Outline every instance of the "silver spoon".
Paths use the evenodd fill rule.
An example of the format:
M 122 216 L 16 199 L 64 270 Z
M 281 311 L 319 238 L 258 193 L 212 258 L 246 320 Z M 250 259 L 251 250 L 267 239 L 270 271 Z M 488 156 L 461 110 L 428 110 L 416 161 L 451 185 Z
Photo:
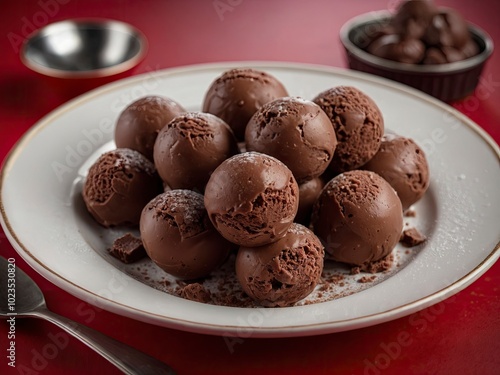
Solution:
M 15 317 L 16 318 L 31 317 L 45 319 L 55 324 L 96 351 L 126 374 L 134 375 L 159 374 L 175 375 L 175 372 L 170 367 L 158 360 L 92 329 L 50 311 L 46 306 L 43 293 L 31 278 L 19 268 L 15 267 L 4 258 L 0 256 L 0 317 L 7 318 Z M 15 279 L 11 278 L 15 274 Z

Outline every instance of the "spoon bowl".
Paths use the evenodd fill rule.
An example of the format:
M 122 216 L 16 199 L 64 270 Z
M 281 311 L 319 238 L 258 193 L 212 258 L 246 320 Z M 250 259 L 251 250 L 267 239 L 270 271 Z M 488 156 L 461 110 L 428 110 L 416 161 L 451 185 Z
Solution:
M 41 290 L 38 286 L 29 276 L 16 266 L 12 258 L 6 259 L 0 256 L 0 318 L 16 318 L 31 317 L 44 319 L 53 323 L 63 329 L 69 334 L 80 340 L 108 360 L 126 374 L 134 375 L 139 374 L 161 374 L 172 375 L 176 373 L 170 367 L 160 361 L 88 327 L 61 316 L 50 311 L 46 306 L 45 299 Z

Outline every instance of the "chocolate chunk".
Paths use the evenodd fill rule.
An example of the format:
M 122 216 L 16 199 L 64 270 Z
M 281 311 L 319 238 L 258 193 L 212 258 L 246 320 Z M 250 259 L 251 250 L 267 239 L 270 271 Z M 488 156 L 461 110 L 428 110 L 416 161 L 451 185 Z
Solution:
M 408 247 L 413 247 L 418 245 L 426 241 L 426 237 L 415 228 L 410 228 L 408 229 L 403 231 L 400 241 L 402 244 Z
M 179 291 L 179 296 L 183 298 L 198 302 L 208 303 L 212 300 L 210 291 L 205 288 L 202 284 L 198 283 L 192 283 L 182 287 Z
M 118 238 L 114 242 L 112 248 L 109 249 L 110 254 L 127 264 L 135 262 L 147 256 L 141 240 L 141 239 L 134 236 L 130 233 L 128 233 Z
M 416 211 L 412 209 L 407 209 L 409 210 L 404 211 L 404 216 L 407 217 L 416 217 Z

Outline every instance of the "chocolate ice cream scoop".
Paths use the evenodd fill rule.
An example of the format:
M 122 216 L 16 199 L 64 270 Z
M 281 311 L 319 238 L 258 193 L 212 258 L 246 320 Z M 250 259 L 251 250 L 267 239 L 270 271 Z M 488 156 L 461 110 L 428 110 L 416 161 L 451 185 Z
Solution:
M 284 237 L 273 243 L 257 247 L 240 247 L 237 254 L 235 265 L 237 277 L 244 291 L 254 300 L 263 306 L 270 307 L 278 307 L 291 306 L 311 293 L 319 281 L 323 269 L 324 257 L 324 250 L 320 241 L 312 231 L 301 225 L 294 223 L 289 227 Z
M 121 225 L 135 225 L 139 223 L 141 212 L 146 203 L 162 191 L 162 185 L 152 162 L 139 152 L 132 149 L 120 148 L 104 153 L 90 168 L 83 187 L 82 195 L 88 210 L 98 223 L 106 227 Z
M 395 191 L 388 182 L 374 172 L 362 170 L 355 170 L 340 174 L 327 183 L 314 206 L 311 221 L 311 226 L 324 245 L 327 258 L 337 261 L 354 265 L 358 265 L 379 260 L 388 255 L 398 243 L 403 227 L 403 212 L 401 202 Z
M 299 184 L 299 204 L 298 211 L 296 216 L 295 221 L 302 224 L 307 225 L 309 224 L 312 208 L 314 204 L 318 198 L 325 184 L 321 177 L 317 177 L 303 183 Z
M 172 119 L 186 110 L 183 107 L 172 99 L 166 97 L 151 95 L 139 99 L 133 102 L 129 105 L 121 112 L 116 124 L 115 131 L 115 143 L 118 148 L 128 148 L 136 150 L 145 155 L 148 159 L 153 160 L 153 148 L 158 132 Z
M 238 68 L 226 71 L 211 84 L 205 96 L 202 107 L 203 112 L 207 112 L 219 117 L 229 124 L 239 142 L 244 140 L 246 125 L 254 113 L 264 104 L 280 97 L 289 96 L 282 83 L 275 77 L 265 72 L 248 68 Z
M 246 150 L 264 153 L 275 157 L 284 163 L 292 172 L 299 183 L 312 179 L 320 175 L 325 171 L 333 156 L 337 142 L 334 130 L 329 118 L 319 106 L 311 101 L 295 97 L 283 97 L 270 102 L 262 106 L 252 117 L 248 123 L 245 134 Z
M 392 134 L 386 134 L 383 138 L 379 150 L 371 160 L 361 168 L 375 172 L 385 179 L 396 191 L 401 201 L 404 211 L 420 199 L 426 191 L 429 185 L 429 171 L 427 161 L 424 152 L 412 139 Z
M 239 152 L 236 140 L 229 126 L 222 120 L 212 114 L 197 112 L 189 112 L 176 117 L 162 128 L 156 140 L 153 153 L 155 165 L 162 180 L 172 189 L 195 189 L 201 192 L 214 169 L 227 158 Z
M 251 247 L 264 245 L 276 241 L 284 235 L 293 221 L 298 209 L 298 185 L 289 168 L 277 159 L 271 156 L 255 152 L 246 152 L 227 159 L 217 167 L 210 177 L 205 190 L 205 205 L 211 220 L 219 232 L 228 240 L 241 246 Z
M 378 150 L 384 131 L 384 123 L 381 111 L 370 97 L 358 89 L 348 86 L 337 86 L 322 92 L 312 100 L 320 106 L 330 119 L 336 134 L 337 144 L 333 158 L 328 168 L 336 173 L 354 169 L 366 163 Z
M 181 279 L 193 279 L 203 277 L 208 275 L 223 263 L 234 245 L 225 240 L 215 229 L 209 219 L 204 206 L 202 195 L 192 191 L 179 189 L 166 192 L 159 195 L 152 199 L 143 209 L 140 221 L 140 231 L 143 244 L 149 257 L 161 268 L 166 272 Z

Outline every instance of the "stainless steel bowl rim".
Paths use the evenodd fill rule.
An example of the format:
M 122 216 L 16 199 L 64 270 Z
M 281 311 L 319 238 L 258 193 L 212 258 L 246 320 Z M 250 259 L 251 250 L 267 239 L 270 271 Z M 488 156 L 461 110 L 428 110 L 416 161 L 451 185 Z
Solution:
M 379 68 L 406 73 L 420 74 L 424 73 L 428 74 L 457 73 L 477 66 L 485 62 L 493 52 L 494 45 L 491 37 L 483 30 L 472 23 L 468 22 L 469 30 L 484 41 L 485 45 L 484 50 L 480 53 L 474 56 L 464 60 L 451 63 L 442 64 L 424 65 L 404 63 L 381 58 L 373 55 L 365 51 L 351 41 L 348 34 L 354 29 L 374 21 L 386 22 L 391 17 L 392 13 L 384 10 L 382 11 L 375 11 L 359 15 L 346 22 L 341 28 L 339 33 L 341 42 L 348 52 L 353 54 L 366 63 Z
M 32 33 L 25 39 L 21 48 L 20 57 L 23 64 L 32 70 L 45 75 L 58 78 L 69 78 L 73 79 L 86 78 L 96 78 L 114 75 L 129 70 L 140 62 L 147 52 L 148 46 L 147 39 L 143 33 L 135 27 L 125 22 L 112 19 L 102 18 L 77 18 L 75 19 L 68 19 L 52 23 L 42 27 Z M 140 47 L 137 53 L 129 59 L 118 64 L 112 66 L 84 71 L 67 71 L 53 68 L 39 64 L 26 57 L 28 48 L 30 47 L 30 42 L 38 38 L 48 35 L 55 29 L 66 25 L 73 25 L 95 27 L 125 31 L 138 40 Z

